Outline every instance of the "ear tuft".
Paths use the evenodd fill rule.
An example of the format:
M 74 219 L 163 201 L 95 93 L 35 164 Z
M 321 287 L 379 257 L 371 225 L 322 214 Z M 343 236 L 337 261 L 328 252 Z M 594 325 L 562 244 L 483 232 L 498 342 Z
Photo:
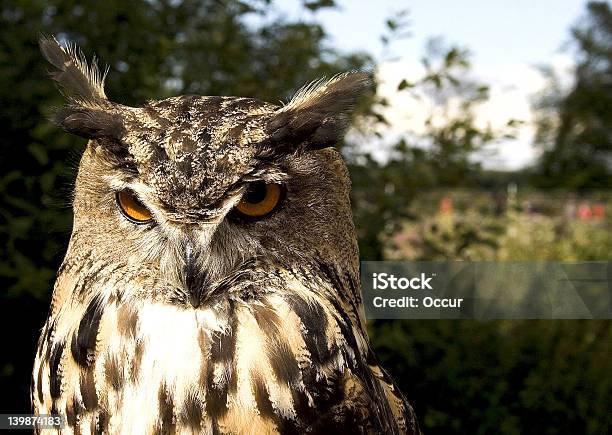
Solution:
M 87 139 L 96 139 L 106 137 L 120 139 L 125 133 L 124 126 L 119 116 L 111 112 L 90 107 L 74 106 L 69 106 L 58 110 L 55 114 L 54 119 L 55 123 L 65 131 Z
M 106 74 L 101 74 L 94 58 L 91 64 L 88 64 L 79 48 L 75 45 L 61 46 L 59 42 L 53 37 L 42 36 L 38 42 L 43 56 L 56 68 L 50 73 L 52 77 L 65 93 L 69 101 L 67 106 L 56 111 L 54 118 L 55 123 L 67 132 L 89 139 L 96 139 L 104 137 L 121 138 L 124 133 L 124 128 L 121 117 L 115 109 L 117 105 L 108 101 L 104 91 L 104 79 Z
M 353 71 L 337 74 L 328 80 L 322 79 L 316 80 L 300 89 L 294 96 L 289 103 L 280 109 L 280 112 L 288 112 L 302 110 L 326 110 L 330 112 L 343 112 L 350 109 L 358 97 L 371 85 L 371 81 L 367 73 Z
M 39 40 L 40 50 L 47 61 L 57 69 L 51 72 L 51 76 L 57 83 L 67 94 L 69 98 L 75 101 L 84 101 L 107 100 L 104 90 L 104 80 L 107 73 L 101 74 L 97 66 L 95 58 L 88 64 L 81 51 L 76 45 L 69 45 L 63 48 L 60 44 L 54 37 L 42 36 Z
M 328 80 L 316 81 L 299 90 L 289 103 L 276 111 L 267 125 L 266 129 L 273 143 L 285 142 L 295 145 L 305 144 L 310 148 L 321 148 L 333 145 L 343 137 L 348 124 L 350 114 L 358 97 L 362 95 L 372 84 L 369 75 L 364 72 L 349 72 L 337 75 Z

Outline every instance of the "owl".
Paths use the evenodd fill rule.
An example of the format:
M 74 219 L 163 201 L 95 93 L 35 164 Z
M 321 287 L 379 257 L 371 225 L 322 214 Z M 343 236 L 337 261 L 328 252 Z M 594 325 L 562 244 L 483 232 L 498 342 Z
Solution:
M 102 75 L 93 61 L 89 65 L 75 46 L 64 47 L 51 37 L 40 39 L 41 52 L 53 67 L 51 74 L 67 96 L 67 105 L 56 112 L 55 123 L 67 132 L 89 140 L 80 162 L 73 199 L 74 224 L 68 248 L 56 279 L 49 314 L 40 336 L 34 365 L 31 396 L 35 414 L 58 414 L 66 418 L 63 433 L 233 433 L 237 434 L 300 433 L 420 433 L 414 413 L 388 374 L 376 363 L 365 328 L 359 276 L 359 257 L 349 198 L 350 184 L 346 166 L 334 145 L 342 138 L 354 100 L 370 85 L 367 73 L 349 72 L 305 87 L 283 107 L 248 98 L 185 95 L 131 107 L 110 101 L 105 94 Z

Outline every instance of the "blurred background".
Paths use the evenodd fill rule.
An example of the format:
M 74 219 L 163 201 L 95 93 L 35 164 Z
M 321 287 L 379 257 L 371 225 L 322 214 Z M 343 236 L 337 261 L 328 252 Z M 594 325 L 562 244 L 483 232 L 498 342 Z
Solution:
M 52 108 L 63 102 L 50 80 L 36 44 L 40 32 L 78 43 L 89 58 L 95 53 L 109 68 L 106 89 L 111 99 L 128 105 L 180 93 L 251 96 L 274 102 L 288 100 L 296 89 L 313 79 L 352 69 L 366 69 L 376 77 L 376 88 L 361 102 L 342 150 L 352 173 L 354 209 L 362 260 L 548 260 L 571 261 L 611 260 L 612 245 L 610 189 L 612 180 L 612 13 L 609 3 L 574 0 L 430 2 L 424 0 L 367 2 L 343 0 L 136 0 L 131 1 L 7 0 L 0 2 L 0 311 L 3 347 L 0 358 L 0 412 L 28 412 L 30 375 L 36 341 L 47 312 L 54 276 L 67 246 L 71 225 L 71 189 L 84 141 L 61 132 L 46 120 Z M 612 321 L 408 321 L 370 321 L 371 338 L 379 356 L 414 405 L 426 434 L 612 433 Z

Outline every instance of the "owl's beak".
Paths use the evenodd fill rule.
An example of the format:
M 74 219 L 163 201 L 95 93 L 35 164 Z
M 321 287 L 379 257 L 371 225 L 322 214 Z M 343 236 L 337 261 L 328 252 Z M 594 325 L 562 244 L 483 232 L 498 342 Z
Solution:
M 194 245 L 192 241 L 188 239 L 184 244 L 183 253 L 183 268 L 182 272 L 185 289 L 188 295 L 189 302 L 194 308 L 198 308 L 201 302 L 204 287 L 208 279 L 207 272 L 198 266 L 198 255 L 194 248 Z

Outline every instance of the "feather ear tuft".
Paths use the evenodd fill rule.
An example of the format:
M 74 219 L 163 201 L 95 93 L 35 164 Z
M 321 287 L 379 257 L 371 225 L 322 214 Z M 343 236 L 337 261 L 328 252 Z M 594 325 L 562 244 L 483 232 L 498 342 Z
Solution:
M 97 139 L 105 137 L 120 139 L 125 132 L 122 119 L 116 109 L 118 105 L 108 101 L 104 91 L 104 79 L 106 74 L 101 74 L 96 64 L 95 57 L 89 65 L 77 45 L 69 44 L 64 47 L 53 37 L 42 36 L 38 42 L 43 55 L 54 67 L 51 76 L 68 98 L 68 105 L 56 111 L 54 118 L 55 123 L 67 132 L 89 139 Z
M 364 72 L 350 72 L 337 75 L 328 80 L 316 81 L 299 90 L 289 103 L 276 111 L 267 125 L 266 129 L 271 138 L 270 142 L 298 145 L 303 144 L 310 148 L 320 148 L 332 146 L 342 138 L 348 125 L 350 113 L 357 99 L 372 84 L 369 75 Z
M 101 74 L 97 66 L 95 57 L 89 65 L 77 45 L 69 45 L 63 48 L 60 44 L 54 37 L 42 36 L 39 40 L 40 50 L 47 61 L 57 69 L 51 72 L 51 76 L 56 83 L 66 92 L 69 98 L 75 101 L 84 101 L 107 100 L 104 90 L 104 81 L 108 68 L 105 73 Z
M 90 107 L 74 106 L 68 106 L 56 112 L 54 118 L 55 123 L 65 131 L 87 139 L 98 139 L 103 137 L 107 137 L 119 139 L 125 134 L 124 126 L 120 117 L 108 110 L 98 109 Z

